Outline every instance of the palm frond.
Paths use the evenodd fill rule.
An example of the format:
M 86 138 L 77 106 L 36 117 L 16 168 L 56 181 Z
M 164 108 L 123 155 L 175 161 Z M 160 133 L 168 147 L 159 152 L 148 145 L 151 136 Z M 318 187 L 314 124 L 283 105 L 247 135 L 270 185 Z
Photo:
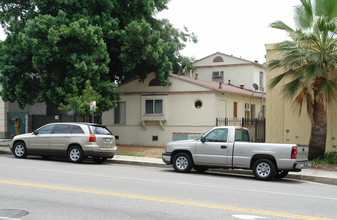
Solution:
M 302 83 L 301 78 L 296 78 L 291 81 L 285 84 L 282 89 L 283 94 L 283 98 L 286 100 L 293 99 L 297 94 L 300 88 L 302 88 Z
M 312 5 L 310 0 L 301 0 L 302 4 L 303 5 L 296 6 L 295 9 L 295 15 L 294 17 L 296 25 L 301 28 L 308 29 L 310 28 L 313 22 L 314 18 L 313 10 Z
M 337 91 L 337 80 L 325 80 L 321 85 L 319 92 L 319 96 L 320 100 L 322 99 L 327 102 L 329 103 L 337 100 L 337 95 L 336 97 Z
M 283 22 L 281 21 L 278 21 L 271 23 L 269 26 L 273 28 L 283 30 L 288 32 L 289 33 L 294 31 L 294 30 Z
M 313 111 L 313 97 L 309 89 L 305 87 L 302 87 L 302 89 L 295 98 L 293 102 L 294 102 L 294 108 L 299 107 L 299 111 L 298 109 L 299 115 L 300 115 L 302 111 L 303 105 L 306 104 L 307 108 L 307 110 L 309 113 L 312 109 Z
M 330 20 L 336 17 L 337 17 L 337 4 L 336 0 L 318 0 L 320 1 L 316 1 L 316 10 L 318 14 L 326 16 Z

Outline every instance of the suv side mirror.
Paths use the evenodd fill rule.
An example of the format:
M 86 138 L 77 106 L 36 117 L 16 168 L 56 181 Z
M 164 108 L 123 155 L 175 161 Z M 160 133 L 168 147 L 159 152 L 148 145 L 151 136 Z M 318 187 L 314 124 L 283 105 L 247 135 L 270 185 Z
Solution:
M 203 143 L 206 141 L 205 138 L 206 137 L 201 137 L 200 141 Z
M 34 130 L 33 133 L 35 135 L 39 134 L 38 133 L 37 130 Z

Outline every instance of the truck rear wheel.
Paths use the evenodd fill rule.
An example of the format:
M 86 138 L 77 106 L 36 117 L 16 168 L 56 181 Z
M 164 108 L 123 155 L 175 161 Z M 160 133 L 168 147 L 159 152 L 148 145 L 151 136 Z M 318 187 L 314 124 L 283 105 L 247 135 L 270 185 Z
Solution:
M 191 170 L 193 166 L 193 162 L 191 156 L 189 154 L 182 152 L 177 154 L 176 154 L 173 159 L 173 166 L 175 170 L 175 171 L 180 172 L 186 173 L 191 171 Z
M 276 169 L 274 164 L 271 160 L 267 159 L 260 159 L 256 161 L 253 166 L 253 173 L 256 179 L 263 180 L 269 180 L 273 179 L 276 173 Z

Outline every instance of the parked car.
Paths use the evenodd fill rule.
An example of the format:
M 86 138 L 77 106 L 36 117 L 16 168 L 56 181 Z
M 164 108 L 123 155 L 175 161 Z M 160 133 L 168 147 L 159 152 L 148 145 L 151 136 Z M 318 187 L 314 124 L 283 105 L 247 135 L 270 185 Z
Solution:
M 188 172 L 193 168 L 201 173 L 209 168 L 249 169 L 252 170 L 255 177 L 260 180 L 270 180 L 274 178 L 282 178 L 286 176 L 289 171 L 298 172 L 302 169 L 311 167 L 311 162 L 308 161 L 308 146 L 300 146 L 292 144 L 250 143 L 250 136 L 247 128 L 231 126 L 223 127 L 215 127 L 209 131 L 198 140 L 193 140 L 173 141 L 168 143 L 166 147 L 166 152 L 162 154 L 162 160 L 167 164 L 173 164 L 174 169 L 179 172 Z
M 10 144 L 10 148 L 16 158 L 25 158 L 29 155 L 40 155 L 45 158 L 56 155 L 59 156 L 67 156 L 70 162 L 81 162 L 86 157 L 92 157 L 95 161 L 100 162 L 107 160 L 107 158 L 113 158 L 117 150 L 115 143 L 115 138 L 107 128 L 101 125 L 88 123 L 50 123 L 39 128 L 31 133 L 18 135 L 14 137 Z

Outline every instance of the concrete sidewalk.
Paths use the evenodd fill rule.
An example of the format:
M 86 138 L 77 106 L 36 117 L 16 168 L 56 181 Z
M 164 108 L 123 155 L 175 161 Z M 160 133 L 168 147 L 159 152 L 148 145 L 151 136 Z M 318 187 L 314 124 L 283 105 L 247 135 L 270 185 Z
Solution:
M 337 172 L 329 171 L 325 171 L 313 169 L 304 169 L 300 172 L 290 172 L 285 178 L 302 180 L 320 183 L 326 184 L 337 185 Z M 117 155 L 112 159 L 108 160 L 107 163 L 126 164 L 133 165 L 146 166 L 150 166 L 166 168 L 173 169 L 172 166 L 169 166 L 163 163 L 163 161 L 159 158 L 140 157 L 132 156 Z M 212 169 L 212 171 L 217 172 L 237 174 L 253 175 L 251 170 L 242 170 L 220 169 Z M 0 154 L 12 154 L 8 147 L 0 147 Z

